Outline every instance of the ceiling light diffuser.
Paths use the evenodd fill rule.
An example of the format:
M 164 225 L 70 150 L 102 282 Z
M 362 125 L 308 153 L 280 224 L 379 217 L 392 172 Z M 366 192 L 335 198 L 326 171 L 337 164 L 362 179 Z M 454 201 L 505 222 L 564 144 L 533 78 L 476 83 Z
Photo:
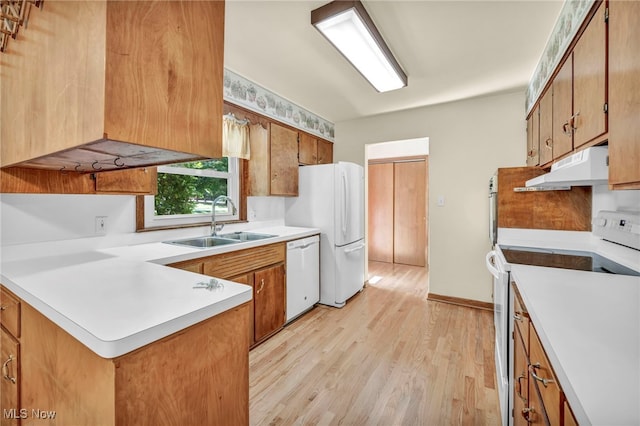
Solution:
M 407 86 L 407 77 L 388 47 L 361 2 L 357 0 L 353 1 L 337 0 L 311 11 L 311 22 L 340 52 L 373 86 L 379 93 L 398 89 Z

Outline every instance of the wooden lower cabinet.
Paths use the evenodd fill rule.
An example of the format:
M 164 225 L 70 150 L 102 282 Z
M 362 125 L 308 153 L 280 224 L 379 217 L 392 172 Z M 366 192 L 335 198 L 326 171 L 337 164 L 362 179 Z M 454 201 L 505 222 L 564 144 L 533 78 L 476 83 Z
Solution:
M 253 287 L 253 296 L 251 304 L 251 315 L 252 321 L 248 324 L 251 346 L 262 342 L 284 326 L 286 317 L 286 275 L 285 270 L 286 248 L 285 243 L 276 243 L 249 249 L 245 249 L 173 264 L 169 266 L 201 273 L 210 276 L 245 284 Z
M 516 285 L 512 282 L 512 288 L 514 295 L 513 343 L 514 351 L 512 360 L 513 366 L 513 415 L 514 425 L 577 425 L 567 401 L 557 380 L 534 326 L 531 322 L 527 309 L 520 297 Z
M 8 333 L 2 328 L 2 350 L 18 352 L 18 361 L 4 369 L 11 377 L 16 377 L 18 386 L 14 389 L 2 382 L 2 413 L 11 413 L 2 417 L 2 425 L 134 425 L 219 424 L 249 425 L 248 364 L 250 304 L 245 303 L 174 334 L 114 359 L 107 359 L 100 357 L 29 305 L 22 301 L 20 315 L 21 335 L 18 349 L 13 349 L 17 342 L 8 338 Z
M 24 387 L 22 403 L 24 407 L 40 407 L 56 411 L 56 424 L 128 425 L 195 424 L 248 424 L 248 348 L 242 336 L 247 327 L 249 305 L 245 304 L 133 352 L 112 360 L 100 358 L 62 330 L 31 308 L 25 309 L 24 358 L 23 373 Z
M 284 264 L 277 264 L 277 265 L 257 271 L 254 273 L 254 314 L 255 328 L 254 335 L 257 342 L 262 340 L 281 328 L 285 322 L 285 305 L 286 297 L 284 285 L 285 271 Z

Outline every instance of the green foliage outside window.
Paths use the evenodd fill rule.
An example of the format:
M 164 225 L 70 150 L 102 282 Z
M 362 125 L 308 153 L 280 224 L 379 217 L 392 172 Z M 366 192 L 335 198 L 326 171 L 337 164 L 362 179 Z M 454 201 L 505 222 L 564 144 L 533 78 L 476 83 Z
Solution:
M 195 214 L 210 214 L 212 200 L 219 195 L 227 195 L 227 179 L 214 177 L 167 173 L 158 173 L 158 192 L 155 198 L 155 215 Z M 228 172 L 228 158 L 222 158 L 203 161 L 198 161 L 173 165 L 172 167 L 206 170 L 213 170 L 223 172 Z M 225 206 L 221 206 L 222 211 L 226 211 Z

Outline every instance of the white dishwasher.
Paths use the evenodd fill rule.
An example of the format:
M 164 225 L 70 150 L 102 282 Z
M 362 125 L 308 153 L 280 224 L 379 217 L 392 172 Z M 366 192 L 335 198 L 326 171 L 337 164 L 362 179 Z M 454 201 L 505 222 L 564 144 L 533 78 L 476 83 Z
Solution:
M 313 307 L 319 300 L 319 235 L 309 237 L 287 242 L 286 275 L 286 291 L 287 295 L 286 314 L 286 323 L 291 321 Z

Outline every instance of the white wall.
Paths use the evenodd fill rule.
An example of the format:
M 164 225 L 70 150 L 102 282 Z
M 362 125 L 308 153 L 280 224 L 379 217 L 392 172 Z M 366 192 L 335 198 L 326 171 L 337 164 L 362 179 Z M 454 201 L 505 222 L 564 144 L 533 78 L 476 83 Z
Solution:
M 29 243 L 84 239 L 84 246 L 88 248 L 106 247 L 112 245 L 138 243 L 178 237 L 174 234 L 183 234 L 187 237 L 209 231 L 207 227 L 186 229 L 174 231 L 148 232 L 135 234 L 135 196 L 119 195 L 60 195 L 38 194 L 0 194 L 0 246 L 8 246 Z M 284 197 L 248 197 L 247 209 L 250 223 L 242 225 L 227 225 L 226 230 L 235 231 L 234 227 L 259 226 L 268 222 L 284 222 Z M 107 216 L 107 231 L 105 235 L 95 235 L 95 216 Z
M 600 210 L 616 210 L 640 212 L 640 190 L 626 190 L 610 191 L 607 185 L 599 185 L 593 187 L 592 196 L 592 216 L 595 217 Z
M 429 145 L 428 138 L 417 138 L 415 139 L 378 143 L 367 145 L 365 151 L 366 159 L 380 159 L 419 156 L 427 156 L 429 152 Z
M 430 291 L 436 294 L 491 302 L 491 278 L 484 265 L 485 254 L 491 249 L 488 234 L 488 180 L 498 167 L 524 166 L 526 147 L 526 128 L 523 91 L 497 95 L 336 123 L 336 142 L 334 148 L 334 159 L 365 164 L 365 145 L 372 143 L 429 137 L 429 239 Z M 444 197 L 445 206 L 436 206 L 438 196 Z

